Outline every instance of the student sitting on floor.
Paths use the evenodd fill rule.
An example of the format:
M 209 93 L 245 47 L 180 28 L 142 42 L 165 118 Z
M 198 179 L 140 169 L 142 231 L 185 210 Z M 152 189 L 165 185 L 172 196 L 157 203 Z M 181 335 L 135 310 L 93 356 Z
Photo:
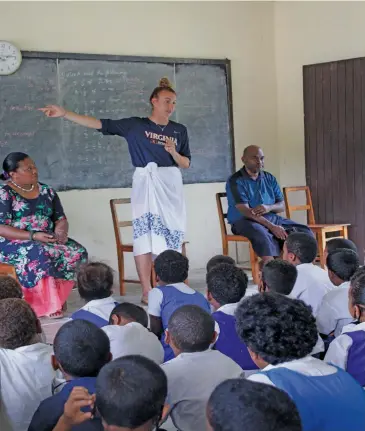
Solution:
M 325 262 L 327 261 L 327 257 L 329 253 L 335 250 L 342 249 L 349 249 L 353 251 L 357 254 L 358 254 L 357 245 L 356 247 L 355 243 L 348 239 L 342 238 L 332 238 L 327 241 L 326 244 L 324 252 L 324 256 Z
M 40 342 L 41 327 L 39 321 L 31 308 L 23 299 L 4 299 L 0 301 L 0 431 L 26 431 L 34 413 L 41 401 L 51 395 L 51 386 L 55 374 L 51 363 L 52 347 Z
M 271 386 L 243 379 L 231 379 L 219 384 L 210 397 L 207 408 L 208 431 L 302 431 L 301 422 L 298 411 L 294 403 L 285 392 Z
M 21 289 L 20 285 L 17 280 L 10 276 L 2 276 L 4 275 L 0 276 L 0 300 L 4 299 L 15 298 L 22 299 L 23 297 L 22 289 Z
M 103 367 L 97 379 L 96 390 L 96 397 L 90 395 L 85 388 L 74 388 L 65 406 L 65 410 L 54 431 L 71 431 L 75 425 L 90 418 L 91 414 L 82 412 L 79 408 L 85 406 L 95 407 L 103 422 L 105 431 L 144 431 L 163 430 L 158 427 L 167 393 L 167 379 L 161 368 L 152 361 L 141 356 L 127 356 L 115 360 Z
M 302 421 L 303 431 L 342 431 L 347 430 L 356 431 L 365 430 L 365 393 L 361 386 L 346 372 L 309 355 L 317 341 L 317 332 L 316 323 L 309 307 L 299 300 L 293 299 L 277 293 L 263 293 L 244 299 L 239 306 L 236 313 L 238 333 L 247 346 L 255 363 L 263 370 L 258 373 L 248 376 L 249 380 L 255 381 L 272 385 L 287 392 L 296 405 Z
M 344 369 L 350 374 L 363 386 L 365 386 L 365 268 L 361 268 L 351 279 L 351 286 L 349 292 L 349 298 L 348 303 L 351 314 L 355 321 L 354 323 L 343 327 L 342 334 L 332 341 L 330 345 L 324 360 L 329 363 L 336 365 Z
M 107 265 L 100 262 L 92 262 L 81 266 L 77 274 L 77 284 L 79 295 L 86 303 L 81 309 L 72 314 L 72 320 L 81 319 L 86 320 L 93 323 L 100 328 L 109 324 L 110 313 L 118 303 L 115 300 L 112 295 L 113 283 L 113 270 Z
M 206 271 L 207 273 L 215 266 L 223 263 L 226 264 L 236 265 L 236 263 L 233 258 L 229 257 L 231 256 L 221 255 L 215 255 L 208 261 L 206 267 Z
M 260 293 L 269 292 L 279 293 L 287 296 L 290 295 L 294 287 L 297 277 L 297 268 L 290 263 L 280 259 L 276 259 L 268 262 L 263 268 L 259 288 Z M 325 350 L 324 343 L 321 337 L 318 335 L 316 344 L 310 354 L 319 356 L 318 355 Z
M 305 233 L 298 232 L 288 236 L 284 244 L 283 253 L 283 259 L 293 264 L 297 267 L 298 274 L 296 282 L 291 295 L 294 298 L 303 300 L 306 304 L 312 307 L 313 316 L 316 316 L 320 305 L 325 294 L 334 287 L 329 278 L 327 272 L 313 263 L 317 255 L 317 242 L 313 236 Z
M 215 343 L 214 348 L 232 359 L 245 371 L 256 370 L 257 368 L 250 356 L 245 345 L 239 338 L 235 327 L 236 321 L 234 314 L 239 303 L 246 293 L 248 278 L 243 270 L 231 264 L 222 263 L 213 267 L 207 274 L 206 280 L 207 286 L 207 297 L 209 302 L 214 309 L 212 316 L 216 322 L 215 329 L 217 333 L 217 339 Z
M 215 324 L 211 315 L 198 306 L 190 305 L 185 305 L 174 312 L 169 321 L 166 333 L 166 340 L 172 348 L 176 357 L 162 365 L 168 380 L 167 410 L 171 417 L 175 427 L 182 431 L 190 431 L 205 430 L 205 419 L 206 404 L 212 392 L 218 384 L 227 379 L 239 377 L 243 374 L 242 369 L 231 359 L 219 352 L 208 347 L 215 341 L 216 335 L 214 328 Z
M 140 306 L 125 302 L 116 306 L 111 313 L 110 320 L 110 324 L 102 328 L 109 338 L 111 345 L 111 352 L 114 359 L 124 356 L 131 355 L 142 355 L 152 360 L 158 364 L 162 364 L 164 357 L 164 350 L 157 336 L 148 330 L 148 317 L 146 311 Z
M 188 259 L 179 252 L 172 250 L 166 250 L 155 259 L 154 265 L 156 276 L 159 286 L 153 289 L 149 292 L 148 307 L 148 312 L 150 316 L 150 323 L 151 331 L 159 337 L 161 337 L 161 342 L 164 349 L 164 362 L 174 358 L 174 353 L 170 346 L 165 343 L 165 337 L 164 332 L 167 328 L 168 321 L 175 310 L 183 305 L 191 304 L 199 306 L 210 313 L 210 307 L 208 302 L 202 294 L 187 286 L 184 282 L 188 277 L 189 263 Z
M 39 406 L 33 417 L 28 431 L 52 431 L 56 425 L 63 412 L 65 404 L 73 388 L 81 386 L 87 389 L 90 394 L 95 393 L 96 377 L 103 366 L 111 360 L 110 346 L 109 339 L 103 331 L 90 322 L 83 320 L 76 320 L 65 323 L 58 331 L 54 340 L 54 356 L 52 356 L 53 369 L 62 371 L 65 381 L 53 389 L 54 395 L 44 400 Z M 74 429 L 80 430 L 102 430 L 102 426 L 99 419 L 94 419 Z M 58 389 L 57 393 L 54 392 Z
M 359 260 L 357 255 L 353 250 L 347 249 L 338 249 L 330 252 L 327 257 L 327 264 L 329 276 L 333 284 L 337 287 L 326 294 L 323 299 L 317 317 L 317 326 L 320 333 L 326 336 L 332 334 L 336 337 L 340 335 L 344 326 L 352 322 L 352 317 L 349 311 L 348 303 L 348 299 L 350 284 L 350 280 L 357 270 L 359 266 Z

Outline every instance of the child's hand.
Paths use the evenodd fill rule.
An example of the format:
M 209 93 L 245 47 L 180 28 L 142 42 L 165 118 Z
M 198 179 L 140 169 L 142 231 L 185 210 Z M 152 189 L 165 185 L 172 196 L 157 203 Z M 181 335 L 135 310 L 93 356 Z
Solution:
M 93 410 L 95 401 L 95 394 L 91 395 L 89 393 L 84 387 L 74 387 L 64 407 L 63 420 L 66 426 L 71 427 L 80 424 L 85 421 L 91 419 L 93 415 L 92 411 L 84 412 L 80 409 L 87 406 L 89 406 L 91 410 Z

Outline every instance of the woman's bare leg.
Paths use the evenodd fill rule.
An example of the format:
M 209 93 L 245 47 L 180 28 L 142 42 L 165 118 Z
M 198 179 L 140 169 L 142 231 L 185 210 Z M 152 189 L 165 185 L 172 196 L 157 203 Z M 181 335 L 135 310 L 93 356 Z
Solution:
M 148 299 L 148 293 L 151 289 L 151 282 L 152 260 L 152 255 L 153 254 L 149 253 L 141 255 L 135 256 L 134 255 L 138 275 L 142 286 L 142 300 L 147 301 Z

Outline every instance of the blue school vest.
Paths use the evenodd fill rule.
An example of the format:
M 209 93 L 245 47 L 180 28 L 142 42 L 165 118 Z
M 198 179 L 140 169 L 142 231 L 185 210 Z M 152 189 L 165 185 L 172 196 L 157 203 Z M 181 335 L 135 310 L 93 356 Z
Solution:
M 163 296 L 161 307 L 161 319 L 164 332 L 168 325 L 168 321 L 175 310 L 185 305 L 195 305 L 199 306 L 206 311 L 210 313 L 211 312 L 209 303 L 201 293 L 197 292 L 190 294 L 183 293 L 173 286 L 162 286 L 160 287 L 155 287 L 162 292 Z M 165 343 L 165 335 L 162 333 L 161 339 L 161 343 L 164 349 L 164 362 L 174 358 L 174 354 L 170 346 Z
M 276 387 L 283 390 L 289 395 L 296 405 L 302 422 L 303 431 L 365 431 L 365 392 L 361 386 L 345 371 L 336 367 L 338 372 L 325 376 L 306 376 L 295 371 L 281 367 L 266 371 L 259 372 L 268 377 Z
M 105 326 L 109 325 L 109 321 L 89 311 L 82 309 L 80 309 L 72 314 L 71 317 L 72 320 L 85 320 L 90 322 L 96 325 L 97 327 L 101 328 Z M 115 301 L 115 306 L 119 305 L 119 303 Z
M 349 336 L 353 341 L 348 353 L 346 370 L 350 374 L 359 382 L 361 386 L 365 386 L 365 332 L 361 330 L 356 331 L 345 333 L 345 335 Z
M 212 313 L 212 316 L 218 324 L 220 329 L 219 336 L 214 348 L 233 360 L 244 370 L 254 370 L 258 368 L 252 360 L 249 354 L 246 346 L 240 339 L 237 333 L 235 323 L 236 325 L 236 320 L 234 316 L 219 311 Z

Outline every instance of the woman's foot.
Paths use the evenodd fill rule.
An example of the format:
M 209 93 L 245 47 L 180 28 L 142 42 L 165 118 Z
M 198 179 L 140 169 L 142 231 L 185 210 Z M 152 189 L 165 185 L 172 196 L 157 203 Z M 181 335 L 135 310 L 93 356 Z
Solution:
M 51 319 L 59 319 L 64 317 L 64 315 L 62 311 L 63 310 L 59 310 L 54 313 L 51 313 L 48 317 Z

